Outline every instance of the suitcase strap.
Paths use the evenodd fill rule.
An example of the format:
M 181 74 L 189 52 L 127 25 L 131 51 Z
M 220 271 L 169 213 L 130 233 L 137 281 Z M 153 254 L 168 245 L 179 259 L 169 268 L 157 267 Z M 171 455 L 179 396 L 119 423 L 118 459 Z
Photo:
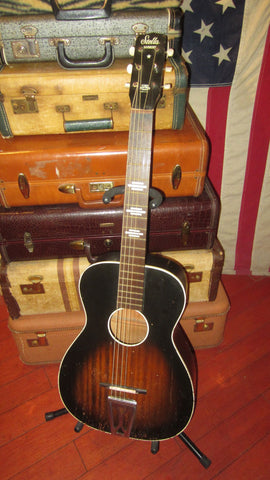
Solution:
M 185 115 L 186 95 L 188 76 L 186 67 L 183 61 L 178 56 L 175 58 L 171 56 L 170 61 L 175 71 L 175 78 L 174 101 L 173 111 L 172 128 L 175 129 L 182 129 L 184 122 Z
M 0 132 L 2 136 L 2 137 L 6 138 L 13 137 L 12 131 L 10 127 L 4 104 L 4 97 L 2 93 L 0 91 Z
M 10 290 L 10 283 L 7 274 L 7 266 L 3 260 L 1 261 L 0 274 L 0 282 L 2 294 L 3 297 L 6 305 L 8 309 L 9 314 L 12 319 L 17 319 L 20 315 L 20 309 L 18 304 L 16 300 L 13 296 Z

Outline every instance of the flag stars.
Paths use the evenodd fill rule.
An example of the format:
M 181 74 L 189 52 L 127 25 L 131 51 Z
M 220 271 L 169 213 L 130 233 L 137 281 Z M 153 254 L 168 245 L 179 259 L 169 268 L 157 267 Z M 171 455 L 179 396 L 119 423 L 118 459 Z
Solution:
M 228 7 L 229 8 L 236 8 L 235 4 L 234 4 L 233 0 L 219 0 L 214 3 L 218 4 L 222 6 L 222 14 L 224 14 Z
M 192 50 L 191 50 L 187 52 L 186 53 L 182 47 L 182 55 L 186 63 L 192 64 L 192 61 L 190 60 L 190 56 L 192 52 Z
M 190 11 L 190 12 L 194 12 L 191 6 L 192 0 L 183 0 L 182 5 L 181 3 L 181 8 L 183 12 Z
M 220 43 L 220 48 L 219 52 L 216 53 L 211 56 L 218 58 L 218 66 L 224 61 L 231 61 L 228 55 L 232 47 L 228 48 L 229 49 L 224 49 L 222 45 Z
M 201 21 L 201 25 L 200 29 L 196 30 L 194 30 L 194 33 L 196 33 L 200 35 L 200 43 L 205 39 L 203 38 L 208 37 L 213 38 L 213 36 L 210 31 L 211 27 L 212 27 L 213 23 L 206 25 L 202 19 Z

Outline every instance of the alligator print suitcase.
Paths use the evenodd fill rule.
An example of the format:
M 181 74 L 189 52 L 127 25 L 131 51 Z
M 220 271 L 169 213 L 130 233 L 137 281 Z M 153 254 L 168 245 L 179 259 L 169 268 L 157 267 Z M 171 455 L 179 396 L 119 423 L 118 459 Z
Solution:
M 28 207 L 15 207 L 8 209 L 0 206 L 0 250 L 3 260 L 7 263 L 14 261 L 84 256 L 88 256 L 90 262 L 95 256 L 112 251 L 120 250 L 121 231 L 123 211 L 122 207 L 116 207 L 100 209 L 82 209 L 76 205 L 65 205 L 40 206 Z M 206 249 L 212 249 L 217 233 L 220 211 L 220 204 L 219 199 L 207 177 L 203 192 L 199 197 L 173 197 L 165 199 L 159 207 L 150 210 L 149 219 L 149 228 L 148 251 Z
M 36 136 L 20 136 L 8 139 L 0 139 L 0 194 L 1 204 L 5 207 L 56 204 L 77 203 L 84 208 L 95 207 L 104 208 L 103 195 L 106 190 L 106 201 L 109 207 L 123 204 L 123 197 L 118 190 L 107 191 L 124 185 L 127 156 L 128 132 L 89 132 L 82 134 L 50 135 Z M 204 131 L 191 109 L 187 105 L 187 110 L 184 125 L 181 130 L 158 130 L 154 132 L 153 139 L 152 187 L 154 196 L 159 198 L 159 193 L 167 197 L 184 196 L 199 196 L 203 189 L 208 161 L 208 142 Z
M 129 59 L 121 59 L 115 61 L 110 69 L 65 71 L 55 63 L 31 64 L 21 64 L 5 67 L 2 71 L 0 77 L 0 133 L 5 138 L 20 135 L 56 134 L 70 132 L 105 130 L 121 131 L 129 129 L 130 111 L 129 84 L 130 80 Z M 187 72 L 185 64 L 179 56 L 179 60 L 172 58 L 166 64 L 163 86 L 163 94 L 157 106 L 155 120 L 155 129 L 179 129 L 183 126 L 186 102 Z
M 11 317 L 16 318 L 21 315 L 62 312 L 67 311 L 76 311 L 82 309 L 78 288 L 79 279 L 84 270 L 90 265 L 86 257 L 73 257 L 73 258 L 12 262 L 8 265 L 2 264 L 0 276 L 0 287 Z M 217 239 L 213 248 L 208 250 L 173 251 L 171 256 L 169 251 L 161 252 L 163 256 L 176 260 L 185 267 L 189 282 L 188 298 L 190 302 L 207 301 L 215 299 L 224 261 L 224 251 Z
M 59 363 L 68 348 L 82 329 L 85 321 L 85 316 L 83 311 L 42 314 L 22 315 L 15 319 L 9 317 L 8 324 L 17 347 L 20 359 L 27 364 Z M 218 345 L 222 342 L 228 313 L 230 308 L 229 299 L 220 280 L 217 297 L 213 302 L 202 302 L 188 303 L 181 319 L 181 324 L 194 348 L 198 348 L 214 347 Z
M 178 54 L 180 53 L 181 26 L 182 14 L 180 8 L 173 9 L 145 10 L 124 10 L 111 13 L 109 8 L 90 10 L 63 11 L 59 16 L 54 8 L 55 13 L 41 15 L 17 16 L 2 16 L 0 27 L 2 64 L 9 64 L 21 62 L 32 62 L 57 61 L 65 69 L 106 68 L 113 64 L 115 58 L 130 58 L 130 50 L 134 45 L 137 34 L 147 34 L 157 32 L 168 36 L 168 46 Z M 55 0 L 50 0 L 55 4 Z

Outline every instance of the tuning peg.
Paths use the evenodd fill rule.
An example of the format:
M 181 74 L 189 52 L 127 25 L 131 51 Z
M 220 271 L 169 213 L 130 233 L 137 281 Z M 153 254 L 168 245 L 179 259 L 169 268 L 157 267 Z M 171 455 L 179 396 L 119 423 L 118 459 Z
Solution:
M 167 53 L 167 57 L 172 57 L 174 54 L 174 49 L 172 48 L 168 48 Z
M 133 57 L 135 53 L 135 47 L 133 46 L 131 46 L 129 50 L 130 57 L 131 55 Z
M 128 64 L 127 69 L 127 73 L 131 74 L 133 69 L 133 65 L 132 64 Z
M 162 88 L 165 90 L 168 90 L 172 88 L 172 84 L 170 83 L 166 84 L 164 84 Z

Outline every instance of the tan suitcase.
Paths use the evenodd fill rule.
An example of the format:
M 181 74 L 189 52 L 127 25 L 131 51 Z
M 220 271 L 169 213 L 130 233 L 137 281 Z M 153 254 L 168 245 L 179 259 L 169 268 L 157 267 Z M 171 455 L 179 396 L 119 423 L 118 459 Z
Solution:
M 4 67 L 1 73 L 0 82 L 1 101 L 0 106 L 0 131 L 3 137 L 8 137 L 20 135 L 35 135 L 69 133 L 84 131 L 125 131 L 129 130 L 130 110 L 129 85 L 130 75 L 127 70 L 130 60 L 122 59 L 114 62 L 110 69 L 78 70 L 65 71 L 57 63 L 19 64 Z M 184 121 L 186 103 L 187 73 L 185 63 L 180 59 L 171 59 L 166 65 L 164 77 L 163 95 L 157 106 L 155 118 L 155 129 L 181 129 Z
M 82 273 L 89 265 L 88 260 L 84 257 L 26 261 L 11 262 L 7 265 L 3 264 L 1 270 L 0 285 L 11 317 L 16 318 L 22 315 L 36 315 L 49 313 L 78 311 L 82 309 L 78 287 L 79 279 Z M 161 252 L 165 256 L 175 259 L 185 267 L 188 275 L 189 283 L 189 290 L 188 294 L 189 302 L 201 302 L 215 299 L 224 261 L 224 252 L 220 242 L 216 240 L 212 249 L 193 250 L 185 251 L 185 250 Z
M 85 316 L 83 311 L 72 312 L 29 315 L 23 315 L 16 319 L 9 318 L 8 325 L 11 331 L 19 352 L 20 358 L 24 363 L 31 364 L 56 363 L 60 362 L 67 349 L 81 331 L 85 322 Z M 221 282 L 220 282 L 217 296 L 215 301 L 211 302 L 190 302 L 187 306 L 181 320 L 181 324 L 188 336 L 194 348 L 214 347 L 222 342 L 227 315 L 230 307 L 229 300 Z

